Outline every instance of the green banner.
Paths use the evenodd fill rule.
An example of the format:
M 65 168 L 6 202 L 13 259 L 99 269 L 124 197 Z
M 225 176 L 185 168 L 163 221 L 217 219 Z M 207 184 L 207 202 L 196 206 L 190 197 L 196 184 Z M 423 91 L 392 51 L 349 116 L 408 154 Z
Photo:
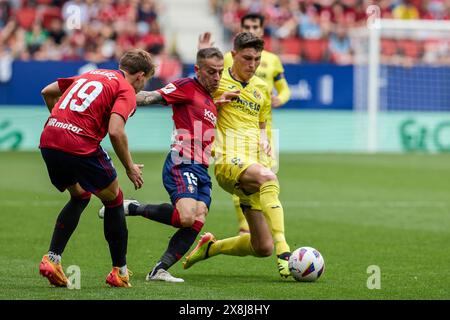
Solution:
M 273 116 L 274 122 L 273 129 L 277 130 L 274 135 L 279 138 L 279 152 L 367 152 L 368 121 L 367 114 L 349 111 L 319 111 L 285 110 L 281 109 L 274 112 Z M 450 152 L 450 113 L 400 112 L 379 112 L 377 119 L 377 150 L 381 152 Z M 45 122 L 49 114 L 46 108 L 42 106 L 30 107 L 0 107 L 0 150 L 38 150 L 40 136 Z M 132 151 L 168 151 L 173 128 L 171 108 L 157 107 L 155 108 L 139 108 L 134 116 L 127 122 L 126 129 L 129 140 L 129 146 Z M 108 150 L 113 150 L 107 137 L 101 145 Z

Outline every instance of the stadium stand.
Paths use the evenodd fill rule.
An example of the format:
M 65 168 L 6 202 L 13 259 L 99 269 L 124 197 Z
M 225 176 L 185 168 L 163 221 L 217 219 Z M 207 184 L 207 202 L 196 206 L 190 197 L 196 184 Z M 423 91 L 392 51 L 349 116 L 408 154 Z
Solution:
M 103 0 L 99 1 L 87 0 L 11 0 L 0 0 L 0 44 L 7 48 L 15 59 L 24 60 L 74 60 L 83 59 L 96 62 L 115 60 L 126 50 L 133 47 L 137 47 L 149 50 L 154 45 L 165 46 L 165 38 L 160 29 L 158 19 L 160 10 L 158 1 L 152 0 L 127 1 L 123 0 Z
M 367 25 L 366 7 L 373 4 L 379 6 L 381 18 L 408 19 L 423 19 L 446 20 L 450 19 L 450 2 L 443 0 L 381 0 L 377 1 L 361 0 L 275 0 L 271 1 L 241 0 L 210 0 L 212 10 L 223 24 L 224 32 L 229 41 L 239 28 L 240 17 L 249 12 L 260 12 L 266 17 L 265 27 L 266 39 L 270 39 L 270 48 L 281 57 L 284 62 L 329 62 L 339 64 L 352 64 L 352 50 L 347 32 L 350 28 Z M 399 54 L 417 62 L 427 62 L 426 57 L 437 55 L 426 50 L 439 50 L 437 45 L 421 43 L 411 40 L 397 42 L 393 39 L 385 39 L 382 44 L 382 51 L 385 62 L 396 61 Z
M 167 2 L 155 0 L 100 0 L 0 0 L 0 56 L 7 55 L 19 60 L 76 60 L 83 59 L 94 62 L 114 60 L 130 47 L 137 47 L 169 54 L 169 58 L 186 61 L 186 57 L 195 53 L 195 49 L 190 48 L 199 33 L 213 28 L 217 34 L 215 44 L 227 51 L 235 33 L 239 30 L 240 18 L 248 12 L 260 12 L 266 17 L 265 34 L 267 49 L 279 55 L 284 62 L 328 62 L 338 64 L 352 64 L 352 51 L 348 35 L 348 29 L 367 24 L 366 7 L 371 4 L 379 6 L 381 18 L 450 20 L 450 1 L 442 0 L 299 0 L 195 0 L 189 7 L 181 6 L 184 2 L 180 0 Z M 413 40 L 397 41 L 393 39 L 382 39 L 383 62 L 396 61 L 403 56 L 416 62 L 444 61 L 432 57 L 440 56 L 441 47 L 450 45 L 431 42 L 418 42 Z M 215 18 L 223 28 L 223 35 L 215 29 L 210 17 Z M 176 13 L 161 20 L 162 11 Z M 209 2 L 209 10 L 198 9 Z M 162 10 L 163 4 L 172 9 Z M 73 12 L 79 13 L 78 18 L 74 18 Z M 166 39 L 169 33 L 174 39 Z

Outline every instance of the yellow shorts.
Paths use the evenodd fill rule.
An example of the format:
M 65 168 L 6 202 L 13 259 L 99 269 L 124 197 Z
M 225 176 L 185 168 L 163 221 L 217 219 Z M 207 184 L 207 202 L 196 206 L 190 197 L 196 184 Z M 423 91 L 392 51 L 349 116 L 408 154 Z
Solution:
M 257 162 L 261 164 L 265 167 L 270 169 L 272 168 L 272 164 L 275 159 L 274 159 L 266 154 L 263 153 L 259 154 L 260 160 Z
M 262 164 L 267 168 L 271 169 L 274 173 L 278 173 L 278 167 L 279 163 L 278 158 L 278 134 L 277 132 L 274 138 L 272 135 L 271 128 L 269 127 L 267 128 L 268 132 L 268 137 L 270 141 L 272 152 L 272 157 L 265 155 L 261 163 Z
M 240 161 L 234 163 L 216 163 L 214 169 L 214 173 L 217 181 L 220 186 L 226 191 L 231 194 L 238 196 L 241 204 L 249 207 L 253 210 L 263 211 L 260 202 L 260 196 L 259 192 L 251 194 L 246 194 L 241 188 L 240 190 L 239 181 L 240 177 L 247 168 L 253 164 L 258 163 L 257 161 L 249 161 L 248 163 L 244 163 Z

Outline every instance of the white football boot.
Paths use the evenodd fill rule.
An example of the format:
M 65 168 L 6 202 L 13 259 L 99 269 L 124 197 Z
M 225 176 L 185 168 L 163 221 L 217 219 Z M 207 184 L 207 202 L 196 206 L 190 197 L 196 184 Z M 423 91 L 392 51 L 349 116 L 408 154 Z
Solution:
M 136 200 L 131 200 L 127 199 L 123 201 L 124 208 L 125 214 L 125 216 L 128 216 L 129 214 L 129 204 L 133 203 L 134 204 L 138 206 L 141 204 Z M 104 218 L 105 207 L 103 206 L 102 206 L 99 211 L 98 214 L 99 218 L 102 219 Z
M 146 281 L 162 281 L 174 283 L 181 283 L 185 281 L 181 278 L 178 278 L 174 277 L 167 271 L 163 269 L 158 269 L 155 274 L 152 275 L 150 272 L 146 277 Z

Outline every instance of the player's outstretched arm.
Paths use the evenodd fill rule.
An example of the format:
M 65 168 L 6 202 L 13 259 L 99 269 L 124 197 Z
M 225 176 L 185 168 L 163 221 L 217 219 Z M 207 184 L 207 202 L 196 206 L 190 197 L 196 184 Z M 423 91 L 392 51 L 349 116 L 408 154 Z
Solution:
M 125 122 L 123 118 L 119 115 L 115 113 L 112 113 L 110 119 L 108 131 L 111 142 L 115 152 L 123 165 L 129 178 L 134 185 L 136 190 L 137 189 L 141 188 L 144 182 L 142 176 L 142 171 L 143 165 L 134 163 L 128 148 L 128 140 L 125 131 Z
M 155 91 L 140 91 L 136 96 L 136 97 L 137 106 L 144 106 L 157 104 L 161 105 L 161 104 L 165 105 L 167 104 L 165 100 L 159 92 Z
M 58 82 L 54 82 L 44 87 L 46 88 L 42 89 L 41 94 L 50 112 L 51 112 L 53 108 L 59 99 L 62 94 L 62 93 L 59 87 Z

